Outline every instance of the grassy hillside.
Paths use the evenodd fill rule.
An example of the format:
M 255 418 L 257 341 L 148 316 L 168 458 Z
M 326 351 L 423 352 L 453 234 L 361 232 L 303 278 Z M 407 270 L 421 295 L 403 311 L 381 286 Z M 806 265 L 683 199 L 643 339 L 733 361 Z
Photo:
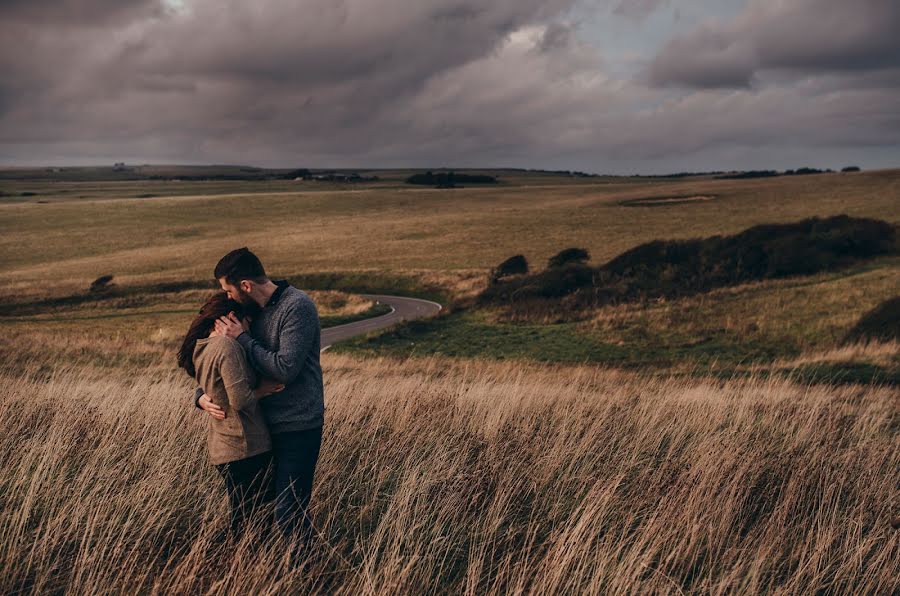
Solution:
M 289 187 L 283 183 L 47 182 L 0 180 L 0 269 L 5 281 L 0 291 L 0 418 L 0 593 L 411 593 L 895 593 L 900 589 L 895 472 L 900 466 L 898 393 L 900 349 L 896 341 L 844 343 L 850 329 L 900 288 L 900 259 L 891 255 L 861 260 L 837 270 L 743 283 L 687 297 L 603 305 L 579 316 L 472 305 L 487 283 L 489 268 L 517 252 L 539 265 L 565 247 L 584 246 L 599 263 L 647 241 L 734 234 L 753 225 L 844 213 L 900 223 L 900 171 L 745 180 L 581 179 L 540 174 L 501 174 L 502 185 L 488 189 L 409 189 L 388 180 L 375 185 Z M 258 252 L 273 274 L 313 291 L 325 325 L 377 313 L 378 306 L 349 293 L 371 290 L 437 298 L 449 307 L 445 315 L 344 344 L 323 355 L 327 416 L 312 513 L 318 533 L 317 547 L 298 568 L 285 561 L 286 545 L 252 535 L 237 546 L 213 542 L 227 515 L 220 477 L 206 464 L 204 419 L 189 403 L 192 383 L 173 363 L 184 328 L 212 286 L 211 269 L 221 253 L 244 244 Z M 91 294 L 90 282 L 108 273 L 116 286 Z M 880 309 L 875 326 L 894 311 Z
M 170 344 L 182 330 L 193 307 L 163 293 L 156 308 L 137 307 L 167 284 L 204 285 L 218 256 L 235 246 L 250 245 L 275 275 L 291 277 L 302 288 L 389 292 L 426 296 L 450 305 L 483 290 L 489 269 L 512 254 L 522 253 L 539 266 L 564 247 L 580 245 L 590 250 L 594 263 L 602 263 L 646 241 L 733 234 L 753 225 L 844 213 L 900 223 L 900 171 L 776 178 L 757 180 L 575 178 L 522 172 L 501 173 L 502 187 L 444 190 L 385 187 L 407 172 L 384 174 L 385 182 L 345 188 L 329 183 L 290 192 L 246 187 L 268 183 L 193 183 L 202 194 L 140 200 L 130 195 L 161 187 L 180 193 L 187 183 L 135 182 L 88 182 L 101 199 L 69 200 L 60 193 L 48 201 L 0 201 L 0 271 L 8 282 L 0 290 L 0 326 L 9 337 L 26 337 L 36 329 L 33 317 L 47 311 L 57 320 L 39 324 L 77 342 L 83 332 L 131 324 L 144 315 Z M 376 338 L 364 338 L 341 348 L 361 353 L 426 354 L 598 362 L 615 365 L 667 368 L 700 364 L 726 371 L 833 350 L 863 313 L 894 294 L 900 283 L 900 268 L 895 258 L 879 258 L 839 272 L 745 284 L 693 298 L 598 308 L 576 321 L 551 309 L 539 317 L 510 308 L 452 312 L 437 321 L 416 323 Z M 84 318 L 81 308 L 91 280 L 112 273 L 125 299 L 107 304 L 103 315 L 132 315 L 121 321 Z M 869 363 L 879 375 L 892 375 L 897 363 Z M 667 197 L 703 196 L 705 200 L 667 201 Z M 0 186 L 7 189 L 22 181 L 4 181 Z M 72 182 L 53 182 L 59 192 Z
M 490 268 L 509 255 L 524 251 L 533 262 L 542 262 L 566 246 L 585 246 L 598 261 L 605 261 L 641 243 L 656 239 L 697 237 L 738 232 L 752 225 L 844 213 L 899 222 L 900 171 L 751 180 L 643 181 L 562 180 L 556 185 L 509 184 L 496 188 L 439 190 L 429 189 L 359 187 L 349 190 L 241 194 L 215 192 L 207 196 L 138 199 L 130 198 L 52 202 L 8 202 L 0 204 L 0 270 L 11 282 L 32 283 L 47 279 L 84 284 L 105 273 L 177 279 L 207 276 L 211 264 L 227 249 L 240 245 L 251 245 L 271 268 L 287 275 L 315 271 L 383 269 L 395 271 L 421 269 L 441 271 Z M 636 197 L 682 195 L 688 192 L 715 195 L 715 200 L 637 207 L 622 203 Z
M 598 307 L 588 318 L 568 323 L 562 314 L 545 310 L 546 319 L 536 319 L 533 311 L 520 314 L 514 310 L 480 309 L 461 311 L 436 319 L 411 322 L 379 335 L 354 339 L 332 348 L 337 351 L 370 355 L 389 354 L 399 357 L 436 354 L 467 358 L 522 359 L 541 361 L 587 362 L 644 370 L 664 370 L 728 376 L 757 370 L 796 370 L 795 363 L 802 360 L 804 376 L 810 379 L 832 377 L 850 381 L 900 383 L 900 349 L 895 341 L 882 344 L 845 351 L 840 349 L 849 330 L 867 312 L 900 287 L 900 260 L 893 256 L 842 271 L 803 278 L 769 281 L 727 288 L 679 300 Z
M 895 512 L 895 471 L 900 465 L 895 394 L 886 388 L 809 387 L 777 379 L 707 380 L 647 377 L 589 367 L 545 367 L 426 359 L 401 363 L 324 355 L 328 412 L 312 513 L 319 545 L 302 566 L 290 567 L 282 544 L 251 536 L 238 545 L 215 545 L 212 538 L 227 520 L 221 481 L 205 461 L 204 419 L 187 403 L 191 385 L 185 375 L 123 364 L 117 371 L 52 366 L 0 367 L 0 412 L 4 421 L 0 465 L 0 592 L 306 593 L 312 591 L 357 594 L 432 592 L 507 594 L 511 592 L 560 593 L 778 592 L 895 593 L 898 589 L 898 533 L 889 526 Z

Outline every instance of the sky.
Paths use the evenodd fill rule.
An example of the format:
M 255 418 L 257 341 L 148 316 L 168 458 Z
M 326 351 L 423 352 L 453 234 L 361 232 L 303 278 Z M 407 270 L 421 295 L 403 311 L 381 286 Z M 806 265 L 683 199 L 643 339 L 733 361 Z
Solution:
M 868 169 L 900 166 L 900 4 L 895 0 L 244 0 L 0 0 L 0 165 L 86 165 L 114 163 L 219 164 L 317 168 L 438 167 L 515 167 L 654 174 L 688 171 L 860 166 Z

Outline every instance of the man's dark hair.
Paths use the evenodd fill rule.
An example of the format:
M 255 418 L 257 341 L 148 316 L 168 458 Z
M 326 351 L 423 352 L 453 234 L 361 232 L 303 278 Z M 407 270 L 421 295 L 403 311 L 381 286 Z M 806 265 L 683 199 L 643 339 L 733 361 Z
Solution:
M 241 280 L 250 280 L 261 282 L 267 278 L 264 268 L 257 256 L 252 253 L 246 246 L 230 252 L 220 259 L 214 270 L 214 275 L 217 280 L 223 278 L 231 285 L 238 285 Z

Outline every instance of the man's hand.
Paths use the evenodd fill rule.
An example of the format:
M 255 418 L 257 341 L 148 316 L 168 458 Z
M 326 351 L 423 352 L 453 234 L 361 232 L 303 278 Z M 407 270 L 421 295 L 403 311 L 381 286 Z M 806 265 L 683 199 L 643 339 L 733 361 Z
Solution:
M 255 390 L 255 394 L 257 398 L 262 398 L 281 391 L 286 387 L 281 383 L 269 378 L 262 378 L 258 386 Z
M 221 335 L 227 336 L 235 339 L 244 332 L 249 329 L 249 324 L 246 320 L 242 322 L 243 321 L 238 320 L 235 314 L 232 312 L 227 316 L 220 317 L 215 323 L 216 331 Z
M 208 395 L 204 393 L 200 398 L 198 402 L 199 406 L 210 415 L 217 420 L 222 420 L 226 418 L 225 412 L 222 408 L 215 404 Z

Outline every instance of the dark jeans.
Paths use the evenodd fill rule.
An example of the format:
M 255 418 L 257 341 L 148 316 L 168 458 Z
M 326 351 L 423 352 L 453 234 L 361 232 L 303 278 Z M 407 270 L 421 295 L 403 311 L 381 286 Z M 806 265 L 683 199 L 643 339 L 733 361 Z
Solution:
M 272 451 L 244 459 L 217 465 L 217 469 L 224 479 L 230 503 L 230 526 L 232 534 L 237 537 L 242 533 L 246 519 L 251 517 L 261 505 L 274 499 L 274 485 L 272 481 Z
M 307 513 L 312 492 L 314 473 L 320 450 L 322 435 L 322 427 L 308 430 L 273 433 L 271 437 L 273 449 L 276 499 L 275 510 L 276 520 L 283 535 L 289 539 L 297 537 L 305 541 L 311 537 L 312 522 Z

